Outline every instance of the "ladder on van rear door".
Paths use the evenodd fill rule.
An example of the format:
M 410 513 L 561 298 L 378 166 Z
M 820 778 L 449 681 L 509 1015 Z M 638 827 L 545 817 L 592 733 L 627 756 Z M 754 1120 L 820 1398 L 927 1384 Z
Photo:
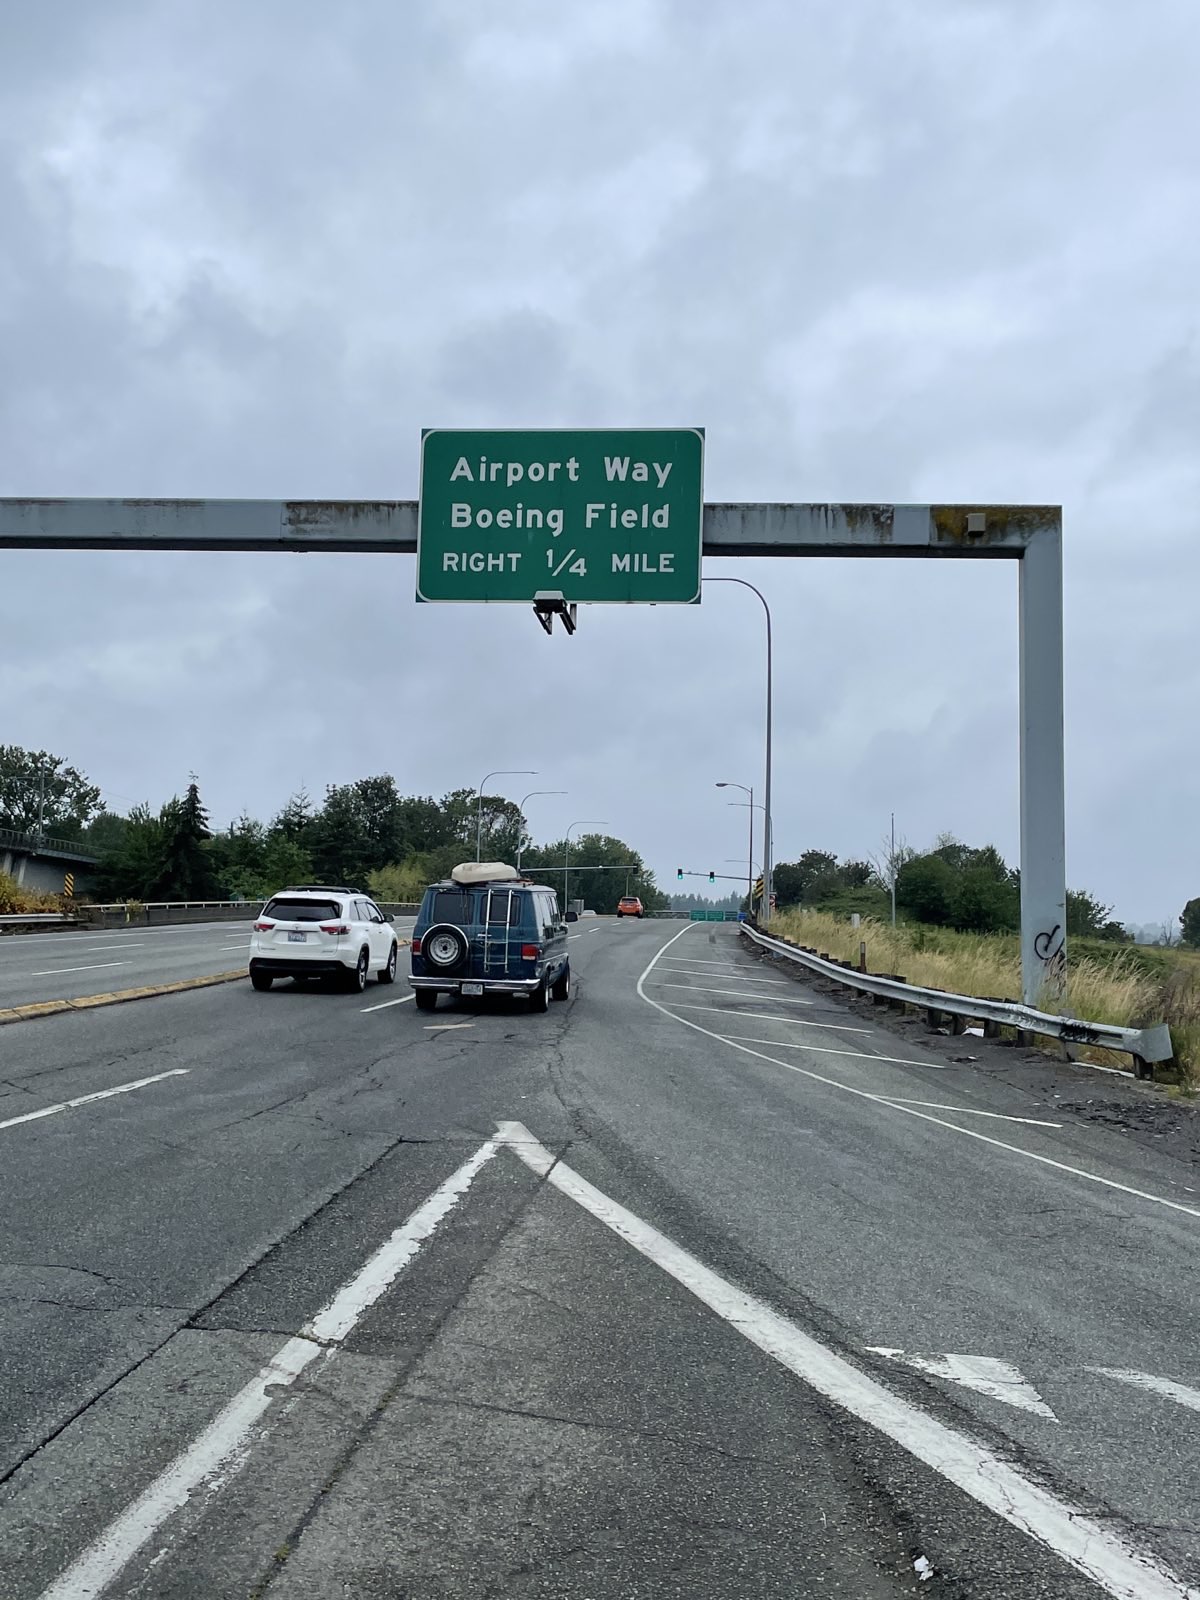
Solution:
M 501 978 L 510 975 L 510 942 L 513 892 L 507 888 L 495 888 L 488 891 L 483 935 L 483 976 Z

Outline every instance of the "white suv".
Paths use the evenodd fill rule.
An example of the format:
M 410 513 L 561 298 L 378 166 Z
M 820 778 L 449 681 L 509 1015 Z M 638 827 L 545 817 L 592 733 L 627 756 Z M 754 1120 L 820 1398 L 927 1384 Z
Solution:
M 393 924 L 364 893 L 350 888 L 306 885 L 284 888 L 268 900 L 255 923 L 250 947 L 249 974 L 255 990 L 269 990 L 275 977 L 291 977 L 300 982 L 323 976 L 336 976 L 352 989 L 361 992 L 373 971 L 381 983 L 394 983 L 397 971 L 398 945 Z

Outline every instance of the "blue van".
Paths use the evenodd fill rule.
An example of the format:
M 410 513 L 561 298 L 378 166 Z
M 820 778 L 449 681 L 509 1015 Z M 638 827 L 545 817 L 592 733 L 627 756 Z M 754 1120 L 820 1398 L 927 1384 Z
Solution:
M 419 1011 L 433 1011 L 440 993 L 470 997 L 497 993 L 528 996 L 533 1010 L 545 1013 L 551 999 L 568 1000 L 571 980 L 566 927 L 554 889 L 520 877 L 515 869 L 499 863 L 469 863 L 455 868 L 450 879 L 430 886 L 425 892 L 412 934 L 410 979 Z

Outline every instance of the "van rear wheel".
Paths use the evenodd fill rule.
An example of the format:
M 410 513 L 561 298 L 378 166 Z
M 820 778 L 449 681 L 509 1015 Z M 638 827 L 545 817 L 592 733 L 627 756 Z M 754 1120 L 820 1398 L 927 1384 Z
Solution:
M 531 1009 L 536 1012 L 545 1013 L 549 1008 L 551 990 L 548 978 L 546 978 L 530 996 Z
M 553 998 L 557 1001 L 565 1001 L 570 997 L 571 976 L 569 963 L 552 987 Z
M 436 1009 L 438 997 L 437 990 L 415 990 L 415 1002 L 417 1010 L 424 1012 L 431 1012 Z

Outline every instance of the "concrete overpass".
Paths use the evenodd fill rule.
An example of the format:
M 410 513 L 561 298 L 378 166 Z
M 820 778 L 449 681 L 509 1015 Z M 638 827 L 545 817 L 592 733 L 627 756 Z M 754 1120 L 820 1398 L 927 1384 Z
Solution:
M 60 894 L 64 891 L 66 874 L 73 873 L 75 881 L 75 894 L 80 894 L 88 888 L 99 860 L 79 842 L 0 828 L 0 871 L 11 876 L 22 886 L 41 893 Z

